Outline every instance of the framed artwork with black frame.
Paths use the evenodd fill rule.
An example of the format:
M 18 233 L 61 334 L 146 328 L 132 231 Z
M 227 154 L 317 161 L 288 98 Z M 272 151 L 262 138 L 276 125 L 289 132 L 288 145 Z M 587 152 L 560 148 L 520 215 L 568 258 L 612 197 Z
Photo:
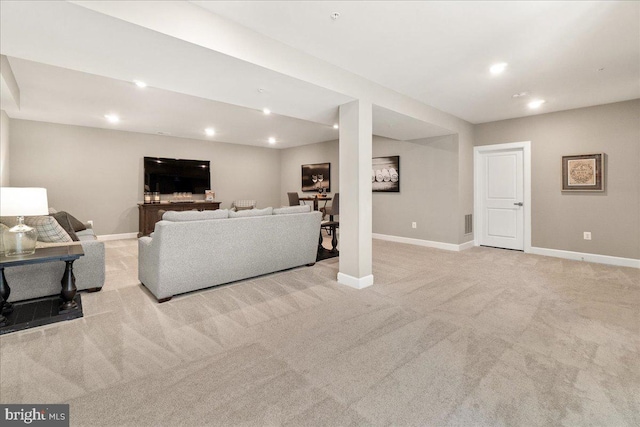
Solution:
M 301 166 L 302 172 L 302 179 L 301 186 L 303 192 L 318 192 L 322 191 L 327 192 L 331 192 L 330 181 L 330 163 L 320 163 L 318 164 L 309 164 Z
M 376 157 L 372 159 L 372 192 L 400 192 L 400 179 L 399 156 L 391 156 L 387 157 Z
M 593 154 L 562 156 L 562 191 L 579 191 L 602 192 L 605 188 L 605 153 L 597 153 Z

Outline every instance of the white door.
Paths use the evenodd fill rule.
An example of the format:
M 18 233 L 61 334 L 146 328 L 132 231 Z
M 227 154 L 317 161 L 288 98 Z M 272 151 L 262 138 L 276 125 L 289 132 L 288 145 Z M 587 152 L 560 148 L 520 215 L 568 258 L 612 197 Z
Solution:
M 480 170 L 477 176 L 481 181 L 478 186 L 480 203 L 481 227 L 479 239 L 480 245 L 519 250 L 524 250 L 524 161 L 523 150 L 518 149 L 480 152 Z

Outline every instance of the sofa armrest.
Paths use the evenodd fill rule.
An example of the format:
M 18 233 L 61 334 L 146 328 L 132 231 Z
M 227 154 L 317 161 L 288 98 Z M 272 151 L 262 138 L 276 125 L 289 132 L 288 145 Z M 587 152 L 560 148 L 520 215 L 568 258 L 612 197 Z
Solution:
M 77 260 L 74 264 L 75 273 L 79 289 L 99 289 L 104 285 L 105 279 L 105 249 L 104 242 L 95 240 L 84 240 L 79 242 L 82 246 L 85 255 Z
M 141 283 L 146 287 L 157 297 L 159 293 L 159 282 L 158 278 L 159 264 L 159 254 L 158 245 L 154 245 L 154 239 L 146 236 L 138 239 L 138 277 Z

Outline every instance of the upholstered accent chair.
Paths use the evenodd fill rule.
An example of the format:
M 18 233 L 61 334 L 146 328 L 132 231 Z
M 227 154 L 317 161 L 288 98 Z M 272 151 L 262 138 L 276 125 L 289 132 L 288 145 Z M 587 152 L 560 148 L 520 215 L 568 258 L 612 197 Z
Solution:
M 250 209 L 255 209 L 257 204 L 258 203 L 254 200 L 236 200 L 232 202 L 231 206 L 231 210 L 234 211 L 238 211 Z

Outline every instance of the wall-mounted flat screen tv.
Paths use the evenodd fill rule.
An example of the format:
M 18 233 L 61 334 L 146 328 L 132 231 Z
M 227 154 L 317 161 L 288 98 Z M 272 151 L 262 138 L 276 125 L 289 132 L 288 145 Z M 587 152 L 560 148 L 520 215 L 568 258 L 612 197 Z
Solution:
M 206 190 L 211 189 L 210 168 L 210 162 L 201 160 L 170 159 L 168 158 L 144 157 L 144 191 L 159 192 L 162 194 L 171 194 L 175 192 L 190 192 L 194 194 L 204 194 Z

